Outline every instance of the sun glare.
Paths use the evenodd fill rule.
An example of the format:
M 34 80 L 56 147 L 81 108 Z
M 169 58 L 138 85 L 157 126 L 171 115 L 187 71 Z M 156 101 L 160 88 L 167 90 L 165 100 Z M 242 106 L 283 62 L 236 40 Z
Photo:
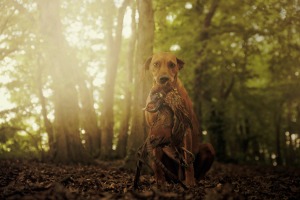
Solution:
M 188 2 L 185 4 L 185 8 L 189 10 L 193 8 L 193 7 L 192 3 Z
M 132 19 L 131 21 L 132 10 L 129 8 L 127 8 L 126 12 L 125 12 L 123 25 L 124 25 L 122 34 L 124 38 L 128 38 L 130 37 L 132 33 L 131 27 Z
M 170 49 L 172 51 L 179 51 L 181 49 L 180 45 L 176 44 L 175 44 L 171 46 Z
M 9 101 L 10 96 L 7 90 L 3 88 L 0 88 L 0 111 L 4 111 L 3 110 L 14 108 L 13 107 L 16 105 L 12 103 Z M 1 78 L 0 81 L 1 82 L 2 82 Z

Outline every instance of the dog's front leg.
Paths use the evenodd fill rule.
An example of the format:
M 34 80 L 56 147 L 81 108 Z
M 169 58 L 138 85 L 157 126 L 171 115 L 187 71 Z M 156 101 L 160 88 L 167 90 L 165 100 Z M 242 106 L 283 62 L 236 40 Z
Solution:
M 164 184 L 166 180 L 165 177 L 165 175 L 162 168 L 160 167 L 162 166 L 159 166 L 158 162 L 152 161 L 152 166 L 157 185 L 160 186 Z M 163 153 L 163 152 L 162 148 L 158 147 L 157 147 L 153 149 L 153 153 L 154 159 L 156 159 L 160 162 L 162 161 Z
M 192 150 L 192 133 L 190 128 L 188 128 L 185 134 L 184 139 L 184 145 L 185 149 L 189 151 L 189 152 L 185 151 L 184 153 L 186 161 L 186 162 L 188 165 L 186 169 L 185 170 L 185 174 L 186 184 L 190 186 L 194 186 L 195 185 L 194 170 L 193 164 L 194 158 L 191 154 Z

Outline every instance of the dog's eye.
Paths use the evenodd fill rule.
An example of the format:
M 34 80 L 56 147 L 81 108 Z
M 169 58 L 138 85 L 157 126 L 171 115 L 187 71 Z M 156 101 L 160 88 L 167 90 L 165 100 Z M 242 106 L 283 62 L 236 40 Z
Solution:
M 156 63 L 153 63 L 154 68 L 155 67 L 159 67 L 159 63 L 158 62 L 154 62 Z
M 176 65 L 175 64 L 171 62 L 170 64 L 169 62 L 169 67 L 172 68 L 174 68 Z

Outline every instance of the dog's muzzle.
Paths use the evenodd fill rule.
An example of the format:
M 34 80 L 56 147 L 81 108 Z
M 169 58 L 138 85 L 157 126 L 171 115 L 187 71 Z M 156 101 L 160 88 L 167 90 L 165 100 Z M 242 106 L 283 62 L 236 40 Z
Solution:
M 171 79 L 167 76 L 165 75 L 159 77 L 159 82 L 160 84 L 164 84 Z

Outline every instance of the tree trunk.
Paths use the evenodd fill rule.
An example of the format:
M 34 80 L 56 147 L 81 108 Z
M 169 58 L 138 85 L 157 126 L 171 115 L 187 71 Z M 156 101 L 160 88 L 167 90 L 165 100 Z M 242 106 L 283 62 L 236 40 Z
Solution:
M 115 37 L 113 37 L 113 24 L 114 22 L 109 9 L 114 7 L 113 1 L 107 1 L 107 12 L 105 18 L 106 27 L 107 55 L 106 62 L 107 68 L 104 89 L 103 108 L 101 120 L 102 131 L 101 134 L 101 158 L 106 159 L 111 157 L 112 153 L 113 136 L 114 134 L 113 130 L 114 126 L 114 116 L 113 107 L 115 86 L 115 82 L 120 53 L 122 38 L 123 20 L 126 8 L 130 0 L 125 0 L 120 8 L 119 8 L 117 20 L 117 25 L 115 33 Z
M 77 92 L 75 86 L 76 73 L 73 72 L 76 70 L 71 62 L 72 58 L 67 53 L 67 45 L 63 35 L 59 13 L 60 6 L 58 0 L 46 1 L 46 0 L 37 1 L 40 12 L 40 26 L 44 41 L 46 53 L 45 57 L 47 66 L 53 81 L 54 101 L 55 119 L 54 124 L 55 148 L 56 150 L 53 158 L 55 162 L 66 163 L 89 162 L 90 160 L 81 142 L 79 131 L 79 109 Z
M 282 161 L 281 144 L 281 126 L 282 120 L 281 113 L 282 107 L 280 103 L 280 106 L 278 106 L 274 114 L 274 123 L 275 127 L 276 141 L 275 148 L 276 146 L 276 159 L 277 165 L 282 165 L 283 162 Z
M 39 63 L 40 65 L 38 69 L 37 79 L 38 93 L 39 100 L 41 105 L 42 111 L 43 122 L 45 127 L 48 138 L 49 150 L 49 157 L 53 157 L 55 149 L 54 139 L 53 126 L 47 116 L 48 114 L 46 106 L 46 100 L 43 94 L 43 88 L 42 90 L 43 84 L 42 78 L 43 74 L 43 67 L 42 69 L 43 64 L 41 63 Z
M 150 90 L 151 86 L 151 77 L 149 72 L 145 72 L 144 67 L 144 63 L 148 57 L 153 54 L 154 27 L 154 14 L 152 8 L 152 0 L 145 0 L 141 1 L 137 1 L 137 6 L 139 15 L 138 32 L 137 50 L 136 59 L 136 64 L 137 68 L 135 71 L 135 85 L 134 92 L 132 124 L 131 133 L 128 146 L 127 167 L 133 168 L 135 164 L 135 153 L 142 144 L 147 133 L 144 115 L 142 109 L 145 105 L 147 95 Z M 143 78 L 141 78 L 141 72 L 144 72 L 145 74 Z
M 130 41 L 129 41 L 127 65 L 127 79 L 125 96 L 124 103 L 125 101 L 125 106 L 123 119 L 121 125 L 120 132 L 118 138 L 118 142 L 116 151 L 117 157 L 122 158 L 126 157 L 127 144 L 129 127 L 131 115 L 132 96 L 133 78 L 133 73 L 134 57 L 136 42 L 136 23 L 135 21 L 136 13 L 135 11 L 136 9 L 134 1 L 132 1 L 132 14 L 131 18 L 132 22 L 131 26 L 132 34 Z
M 205 58 L 200 62 L 199 66 L 195 69 L 194 90 L 196 91 L 193 98 L 195 103 L 196 102 L 198 103 L 196 104 L 195 105 L 195 109 L 196 115 L 198 118 L 199 124 L 199 128 L 200 136 L 199 140 L 202 140 L 202 103 L 201 103 L 203 99 L 202 94 L 202 77 L 206 67 Z M 206 48 L 207 42 L 209 38 L 209 29 L 213 17 L 219 4 L 219 0 L 214 0 L 211 5 L 209 12 L 206 15 L 202 26 L 202 30 L 199 35 L 199 41 L 203 43 L 202 48 L 197 52 L 199 56 L 200 57 L 201 57 Z
M 252 143 L 253 149 L 253 153 L 255 160 L 261 163 L 264 163 L 265 162 L 265 158 L 263 153 L 260 152 L 260 146 L 258 137 L 254 137 L 253 140 L 253 145 Z
M 216 151 L 216 156 L 218 160 L 225 161 L 227 160 L 226 145 L 226 141 L 224 137 L 224 128 L 225 124 L 224 119 L 224 115 L 223 111 L 219 110 L 213 105 L 212 104 L 210 120 L 211 123 L 209 127 L 208 128 L 210 133 L 210 137 L 212 144 L 213 144 Z
M 100 156 L 101 138 L 101 133 L 100 129 L 97 124 L 97 116 L 94 107 L 93 91 L 88 89 L 83 77 L 79 77 L 79 86 L 80 96 L 82 107 L 80 111 L 81 120 L 81 125 L 84 131 L 83 138 L 85 141 L 85 146 L 90 155 L 94 158 Z

